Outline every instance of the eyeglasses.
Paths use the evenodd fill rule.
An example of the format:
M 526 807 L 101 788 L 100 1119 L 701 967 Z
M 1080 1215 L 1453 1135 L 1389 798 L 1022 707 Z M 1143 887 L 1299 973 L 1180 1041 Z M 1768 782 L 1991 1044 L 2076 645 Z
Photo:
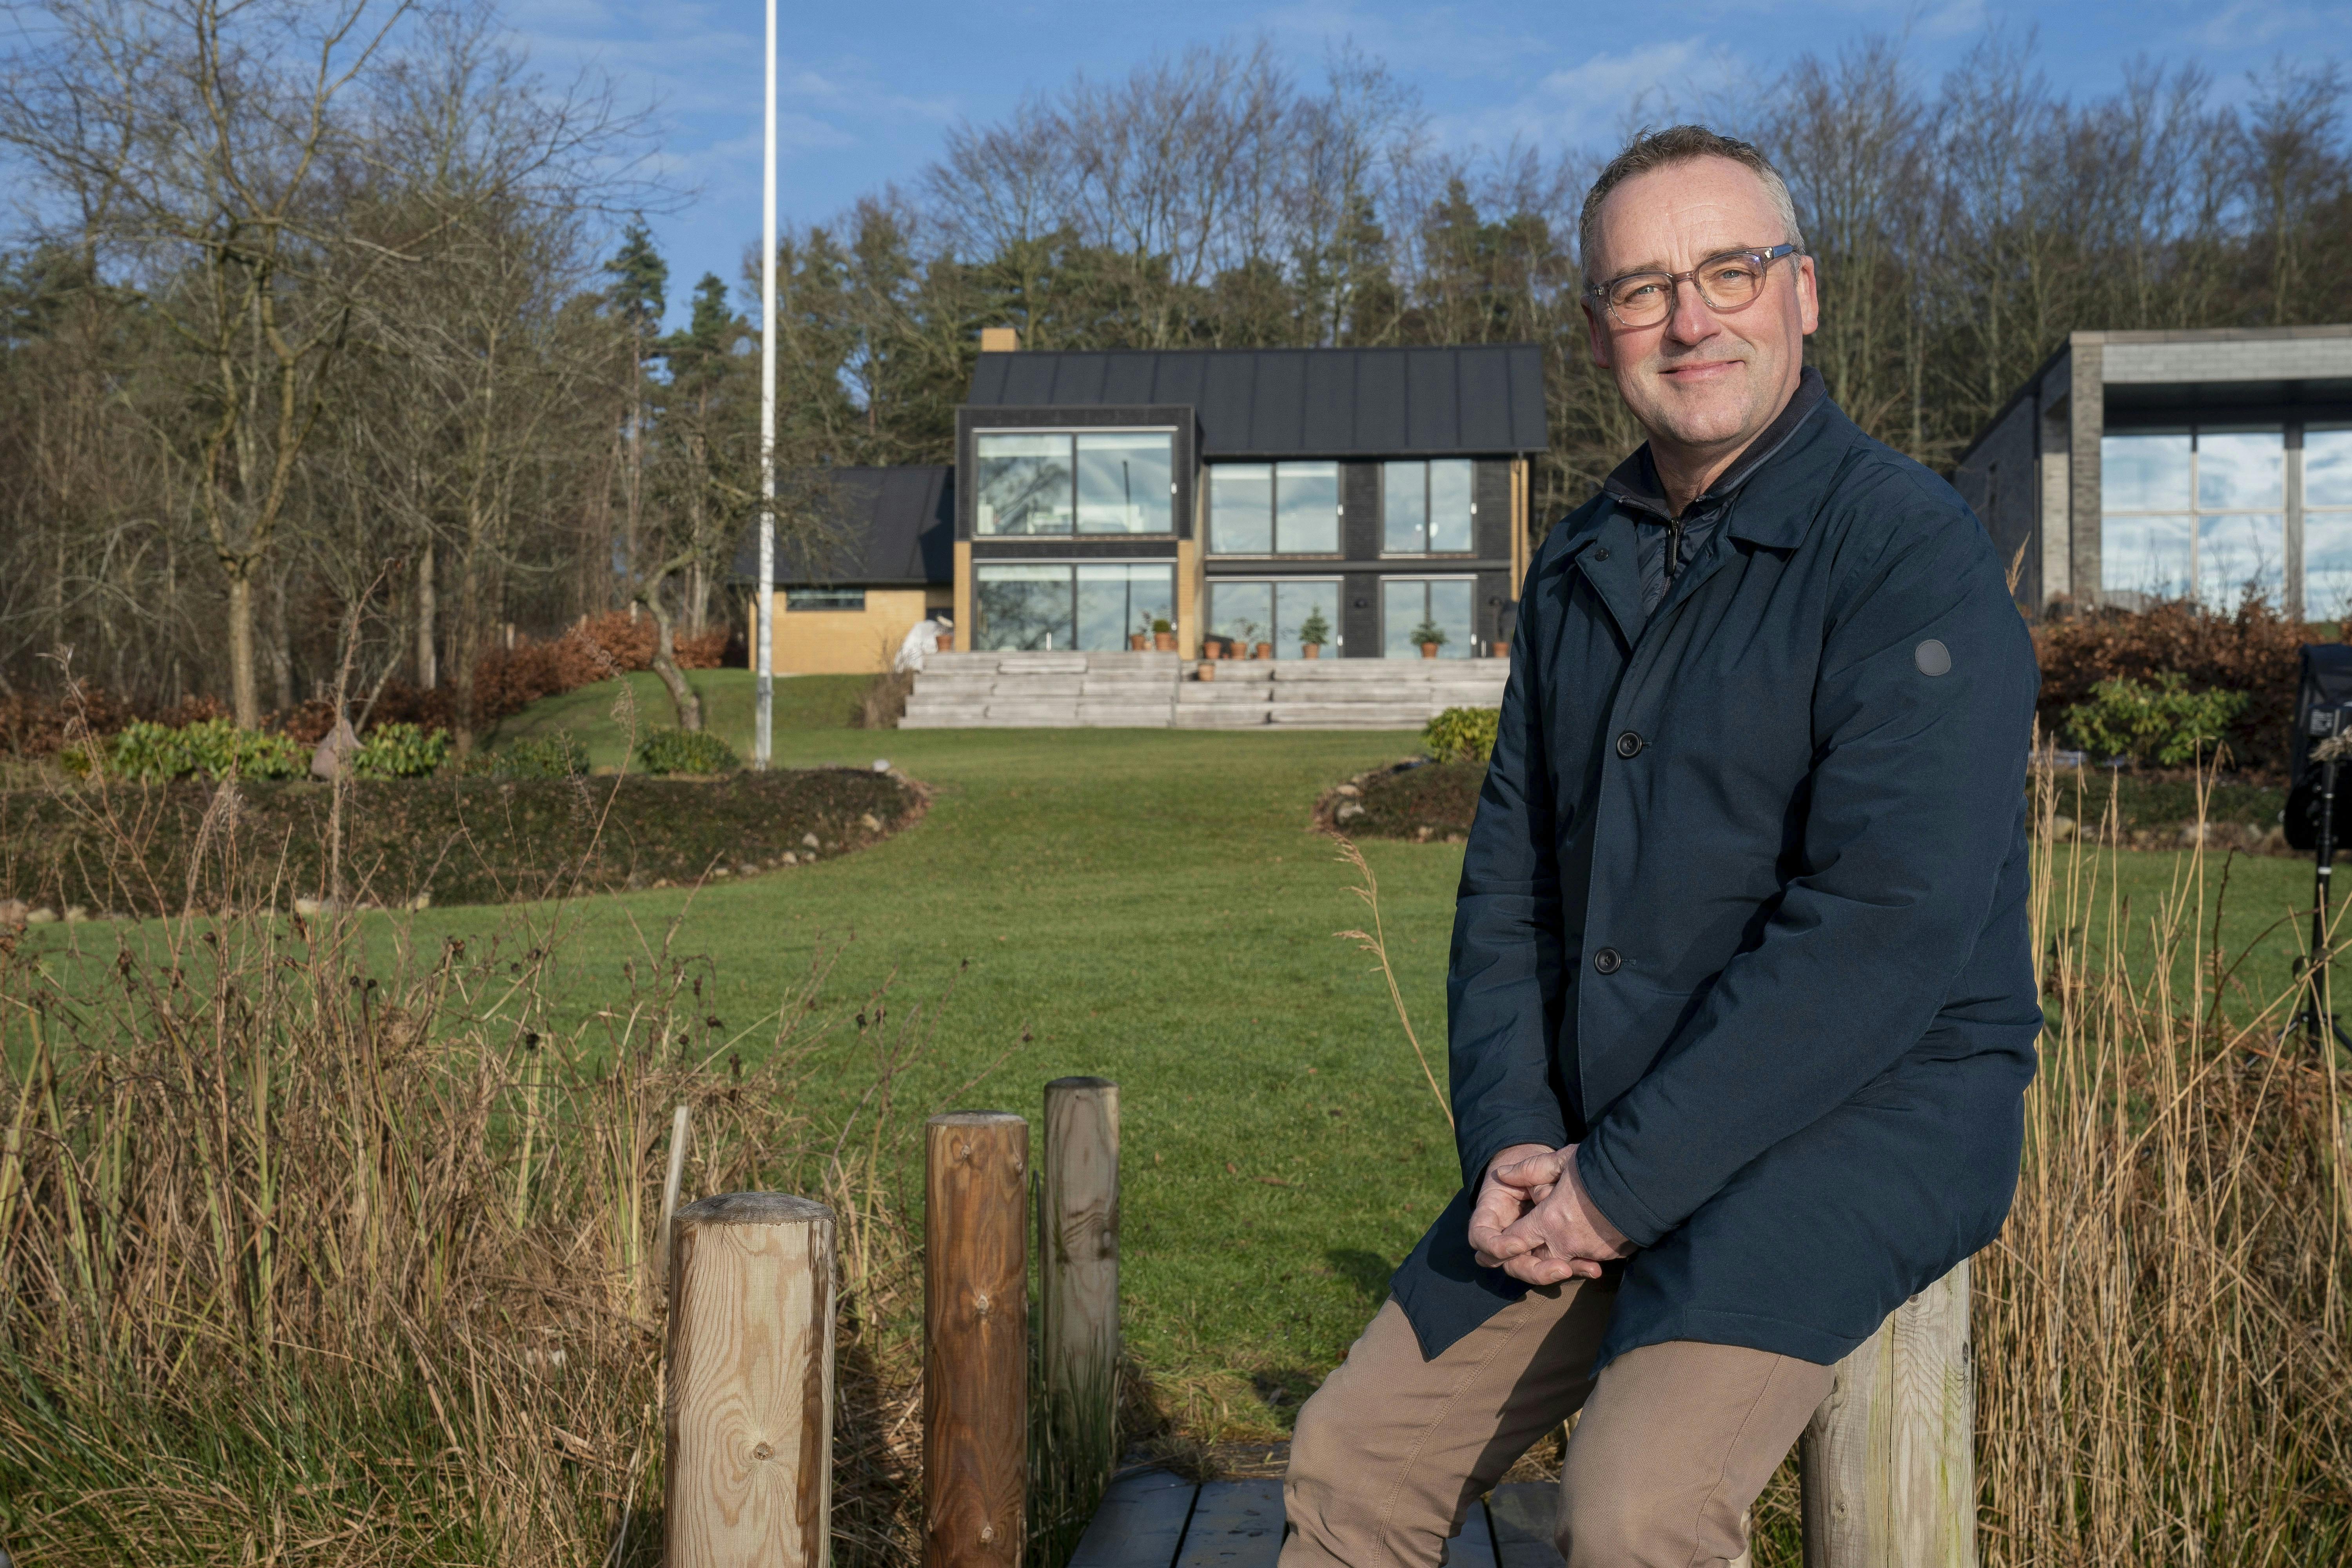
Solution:
M 1744 309 L 1760 294 L 1770 263 L 1783 257 L 1804 254 L 1799 245 L 1788 243 L 1768 248 L 1738 250 L 1712 257 L 1687 272 L 1635 272 L 1610 279 L 1586 289 L 1587 296 L 1601 304 L 1620 327 L 1644 328 L 1663 323 L 1672 314 L 1679 283 L 1689 280 L 1709 310 L 1726 313 Z

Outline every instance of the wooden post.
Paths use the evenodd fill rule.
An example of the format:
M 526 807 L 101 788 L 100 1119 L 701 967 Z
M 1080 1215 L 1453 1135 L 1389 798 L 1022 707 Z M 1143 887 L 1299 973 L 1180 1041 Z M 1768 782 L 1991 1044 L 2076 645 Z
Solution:
M 1895 1311 L 1875 1334 L 1837 1365 L 1832 1394 L 1817 1410 L 1801 1443 L 1804 1568 L 1976 1568 L 1976 1490 L 1973 1462 L 1973 1388 L 1969 1341 L 1969 1269 L 1965 1262 Z
M 829 1558 L 834 1371 L 835 1219 L 829 1207 L 800 1197 L 754 1193 L 707 1197 L 675 1213 L 671 1241 L 669 1348 L 665 1403 L 667 1507 L 665 1563 L 670 1568 L 827 1568 Z
M 1063 1454 L 1091 1475 L 1107 1478 L 1115 1457 L 1118 1363 L 1120 1339 L 1118 1304 L 1118 1088 L 1100 1078 L 1075 1077 L 1052 1080 L 1045 1089 L 1045 1161 L 1040 1186 L 1041 1345 L 1046 1391 Z
M 1010 1112 L 966 1111 L 936 1115 L 927 1122 L 927 1203 L 925 1225 L 925 1568 L 1019 1568 L 1025 1548 L 1028 1418 L 1027 1206 L 1028 1124 Z

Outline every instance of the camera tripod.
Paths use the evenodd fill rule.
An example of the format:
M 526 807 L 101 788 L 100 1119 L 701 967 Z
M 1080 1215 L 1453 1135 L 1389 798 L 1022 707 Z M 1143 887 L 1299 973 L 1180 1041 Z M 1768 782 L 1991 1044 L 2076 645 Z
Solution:
M 2301 984 L 2300 1006 L 2283 1029 L 2278 1041 L 2283 1047 L 2300 1028 L 2315 1056 L 2325 1051 L 2327 1035 L 2350 1050 L 2352 1040 L 2329 1006 L 2328 916 L 2333 859 L 2336 849 L 2335 803 L 2340 766 L 2347 757 L 2352 757 L 2352 731 L 2332 735 L 2312 746 L 2309 760 L 2319 766 L 2315 838 L 2315 897 L 2309 955 L 2298 963 Z

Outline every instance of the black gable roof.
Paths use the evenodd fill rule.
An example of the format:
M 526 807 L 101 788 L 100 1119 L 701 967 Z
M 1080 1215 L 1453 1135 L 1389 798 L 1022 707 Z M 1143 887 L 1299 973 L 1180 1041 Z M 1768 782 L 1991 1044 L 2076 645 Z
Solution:
M 1548 446 L 1540 351 L 1532 343 L 1411 348 L 1023 352 L 979 355 L 968 402 L 973 407 L 1032 408 L 1104 405 L 1183 405 L 1195 409 L 1204 458 L 1401 457 L 1538 452 Z
M 776 584 L 880 586 L 947 585 L 952 582 L 954 469 L 946 466 L 836 467 L 819 471 L 823 497 L 840 542 L 824 559 L 813 563 L 792 559 L 789 552 L 780 550 L 776 564 Z M 734 567 L 739 577 L 757 578 L 757 537 L 755 521 L 737 552 Z

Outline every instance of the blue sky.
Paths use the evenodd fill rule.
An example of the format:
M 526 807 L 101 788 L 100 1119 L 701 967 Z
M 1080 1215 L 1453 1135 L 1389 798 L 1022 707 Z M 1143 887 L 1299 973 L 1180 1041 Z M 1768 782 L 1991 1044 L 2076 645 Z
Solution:
M 2057 88 L 2081 97 L 2112 91 L 2133 58 L 2200 63 L 2227 100 L 2247 93 L 2247 75 L 2277 58 L 2352 55 L 2352 5 L 2277 0 L 2092 0 L 2038 5 L 1995 0 L 1930 0 L 1906 5 L 1863 0 L 1703 0 L 1636 7 L 1502 0 L 1470 6 L 1348 0 L 1256 5 L 1201 0 L 1181 8 L 1060 0 L 973 4 L 905 0 L 781 5 L 780 206 L 785 222 L 821 220 L 887 182 L 913 183 L 957 120 L 992 121 L 1032 89 L 1057 88 L 1077 71 L 1115 77 L 1154 54 L 1227 38 L 1266 37 L 1305 82 L 1316 79 L 1331 47 L 1349 39 L 1419 91 L 1436 142 L 1457 149 L 1528 142 L 1552 152 L 1609 141 L 1642 94 L 1691 102 L 1728 85 L 1765 83 L 1792 58 L 1874 34 L 1907 33 L 1916 67 L 1929 82 L 1991 24 L 2039 37 L 2038 63 Z M 705 269 L 735 282 L 760 226 L 761 0 L 510 0 L 516 37 L 551 77 L 591 63 L 611 73 L 630 100 L 659 106 L 663 168 L 692 202 L 650 221 L 671 267 L 673 317 Z

